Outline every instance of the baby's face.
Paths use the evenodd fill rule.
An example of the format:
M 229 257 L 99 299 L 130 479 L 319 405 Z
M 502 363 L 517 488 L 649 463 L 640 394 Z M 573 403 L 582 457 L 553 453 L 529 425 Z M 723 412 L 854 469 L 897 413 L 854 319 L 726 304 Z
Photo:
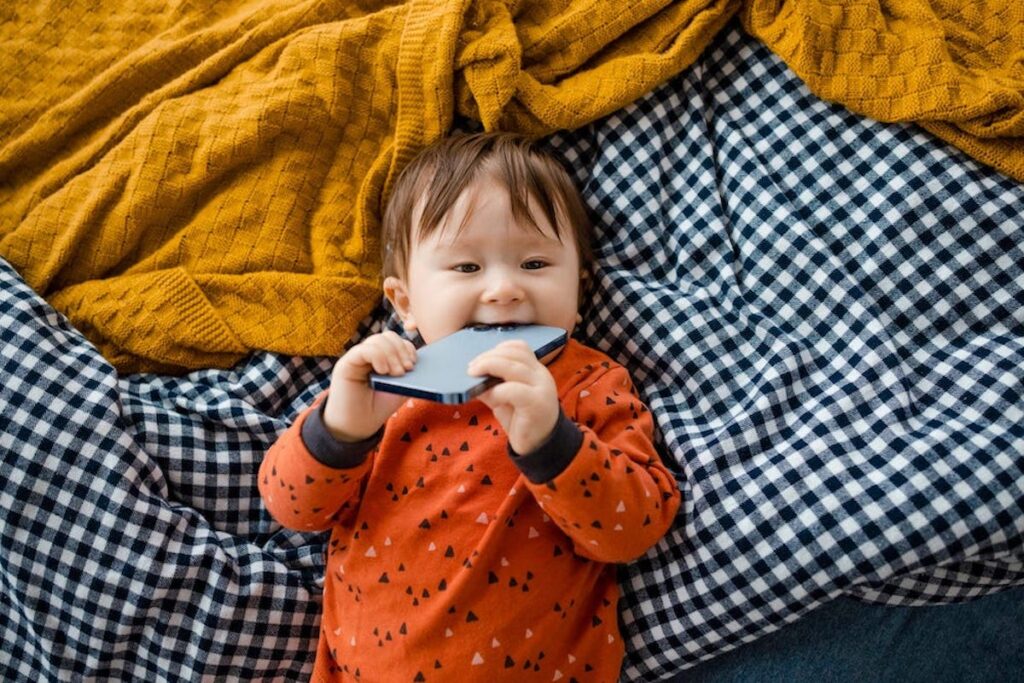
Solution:
M 572 235 L 564 229 L 561 243 L 540 210 L 532 215 L 545 233 L 540 235 L 531 225 L 520 225 L 513 216 L 509 194 L 501 184 L 486 176 L 466 188 L 440 227 L 425 240 L 418 240 L 414 229 L 406 280 L 388 278 L 385 282 L 385 291 L 409 330 L 418 330 L 424 341 L 430 343 L 472 324 L 524 323 L 548 325 L 565 329 L 570 335 L 575 325 L 581 273 L 579 255 Z M 466 220 L 461 233 L 457 228 Z

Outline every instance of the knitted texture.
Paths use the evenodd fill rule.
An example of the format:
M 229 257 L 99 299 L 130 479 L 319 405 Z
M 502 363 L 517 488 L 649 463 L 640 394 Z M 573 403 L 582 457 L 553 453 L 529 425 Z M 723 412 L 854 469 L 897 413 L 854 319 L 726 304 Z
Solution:
M 961 0 L 796 0 L 783 3 L 778 0 L 748 0 L 741 14 L 745 29 L 779 55 L 816 95 L 883 122 L 912 121 L 1007 175 L 1024 181 L 1024 4 L 1019 0 L 968 2 Z
M 666 6 L 664 0 L 635 2 L 628 11 L 608 0 L 522 2 L 512 9 L 494 0 L 371 2 L 265 0 L 189 3 L 66 0 L 0 10 L 0 181 L 0 253 L 123 372 L 162 371 L 229 365 L 254 348 L 301 355 L 337 354 L 380 299 L 378 226 L 382 201 L 395 176 L 417 151 L 449 130 L 457 106 L 493 127 L 517 128 L 538 135 L 583 124 L 624 106 L 690 64 L 736 8 L 726 0 L 689 7 Z
M 771 2 L 767 0 L 639 1 L 627 5 L 609 0 L 411 0 L 407 2 L 320 0 L 226 0 L 217 4 L 56 0 L 0 9 L 0 216 L 0 253 L 123 372 L 227 366 L 255 348 L 297 355 L 335 355 L 380 298 L 379 217 L 393 179 L 419 149 L 449 131 L 456 113 L 496 128 L 538 135 L 579 127 L 624 106 L 691 64 L 727 20 L 741 9 L 746 28 L 779 53 L 817 94 L 880 120 L 915 121 L 1001 171 L 1024 180 L 1024 11 L 1019 0 L 984 2 Z

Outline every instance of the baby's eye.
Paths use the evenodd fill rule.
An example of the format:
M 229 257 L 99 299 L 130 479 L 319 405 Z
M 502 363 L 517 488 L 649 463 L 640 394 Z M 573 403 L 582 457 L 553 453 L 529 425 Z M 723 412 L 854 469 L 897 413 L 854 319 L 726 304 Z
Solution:
M 548 264 L 541 260 L 530 260 L 522 264 L 522 268 L 528 270 L 539 269 L 544 267 Z
M 464 273 L 470 273 L 475 272 L 479 270 L 479 266 L 475 264 L 471 263 L 461 263 L 453 266 L 453 270 L 457 272 Z

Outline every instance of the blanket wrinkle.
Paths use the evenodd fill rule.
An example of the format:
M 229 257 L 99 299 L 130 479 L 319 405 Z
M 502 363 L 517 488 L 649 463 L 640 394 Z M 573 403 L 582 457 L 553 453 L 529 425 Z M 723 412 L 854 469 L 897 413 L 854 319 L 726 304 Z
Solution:
M 1024 4 L 1011 0 L 982 3 L 967 3 L 956 0 L 859 0 L 852 2 L 809 0 L 747 0 L 740 14 L 745 29 L 775 52 L 818 96 L 842 104 L 851 110 L 885 122 L 914 122 L 979 160 L 1016 179 L 1024 181 Z
M 535 136 L 579 128 L 625 106 L 690 66 L 733 15 L 787 63 L 817 95 L 881 121 L 911 121 L 1012 177 L 1024 180 L 1024 10 L 1018 0 L 995 0 L 982 6 L 948 0 L 869 0 L 830 2 L 760 0 L 640 1 L 626 9 L 612 0 L 407 0 L 302 0 L 233 0 L 208 6 L 149 0 L 131 3 L 52 0 L 36 7 L 0 9 L 3 75 L 0 79 L 0 253 L 125 373 L 229 366 L 254 349 L 299 355 L 336 355 L 380 298 L 379 217 L 394 180 L 415 153 L 450 130 L 456 115 L 479 121 L 485 129 L 517 130 Z

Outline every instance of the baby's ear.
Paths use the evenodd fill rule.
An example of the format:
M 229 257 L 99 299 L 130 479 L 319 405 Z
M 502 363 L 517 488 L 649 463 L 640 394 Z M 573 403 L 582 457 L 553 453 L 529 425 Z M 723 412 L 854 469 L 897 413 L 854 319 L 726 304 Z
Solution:
M 588 269 L 581 267 L 579 274 L 579 292 L 580 304 L 582 301 L 587 288 L 592 284 L 592 278 Z
M 415 331 L 416 324 L 411 311 L 410 300 L 406 283 L 400 278 L 390 276 L 384 279 L 383 287 L 385 295 L 401 319 L 404 327 L 406 331 L 411 332 Z

